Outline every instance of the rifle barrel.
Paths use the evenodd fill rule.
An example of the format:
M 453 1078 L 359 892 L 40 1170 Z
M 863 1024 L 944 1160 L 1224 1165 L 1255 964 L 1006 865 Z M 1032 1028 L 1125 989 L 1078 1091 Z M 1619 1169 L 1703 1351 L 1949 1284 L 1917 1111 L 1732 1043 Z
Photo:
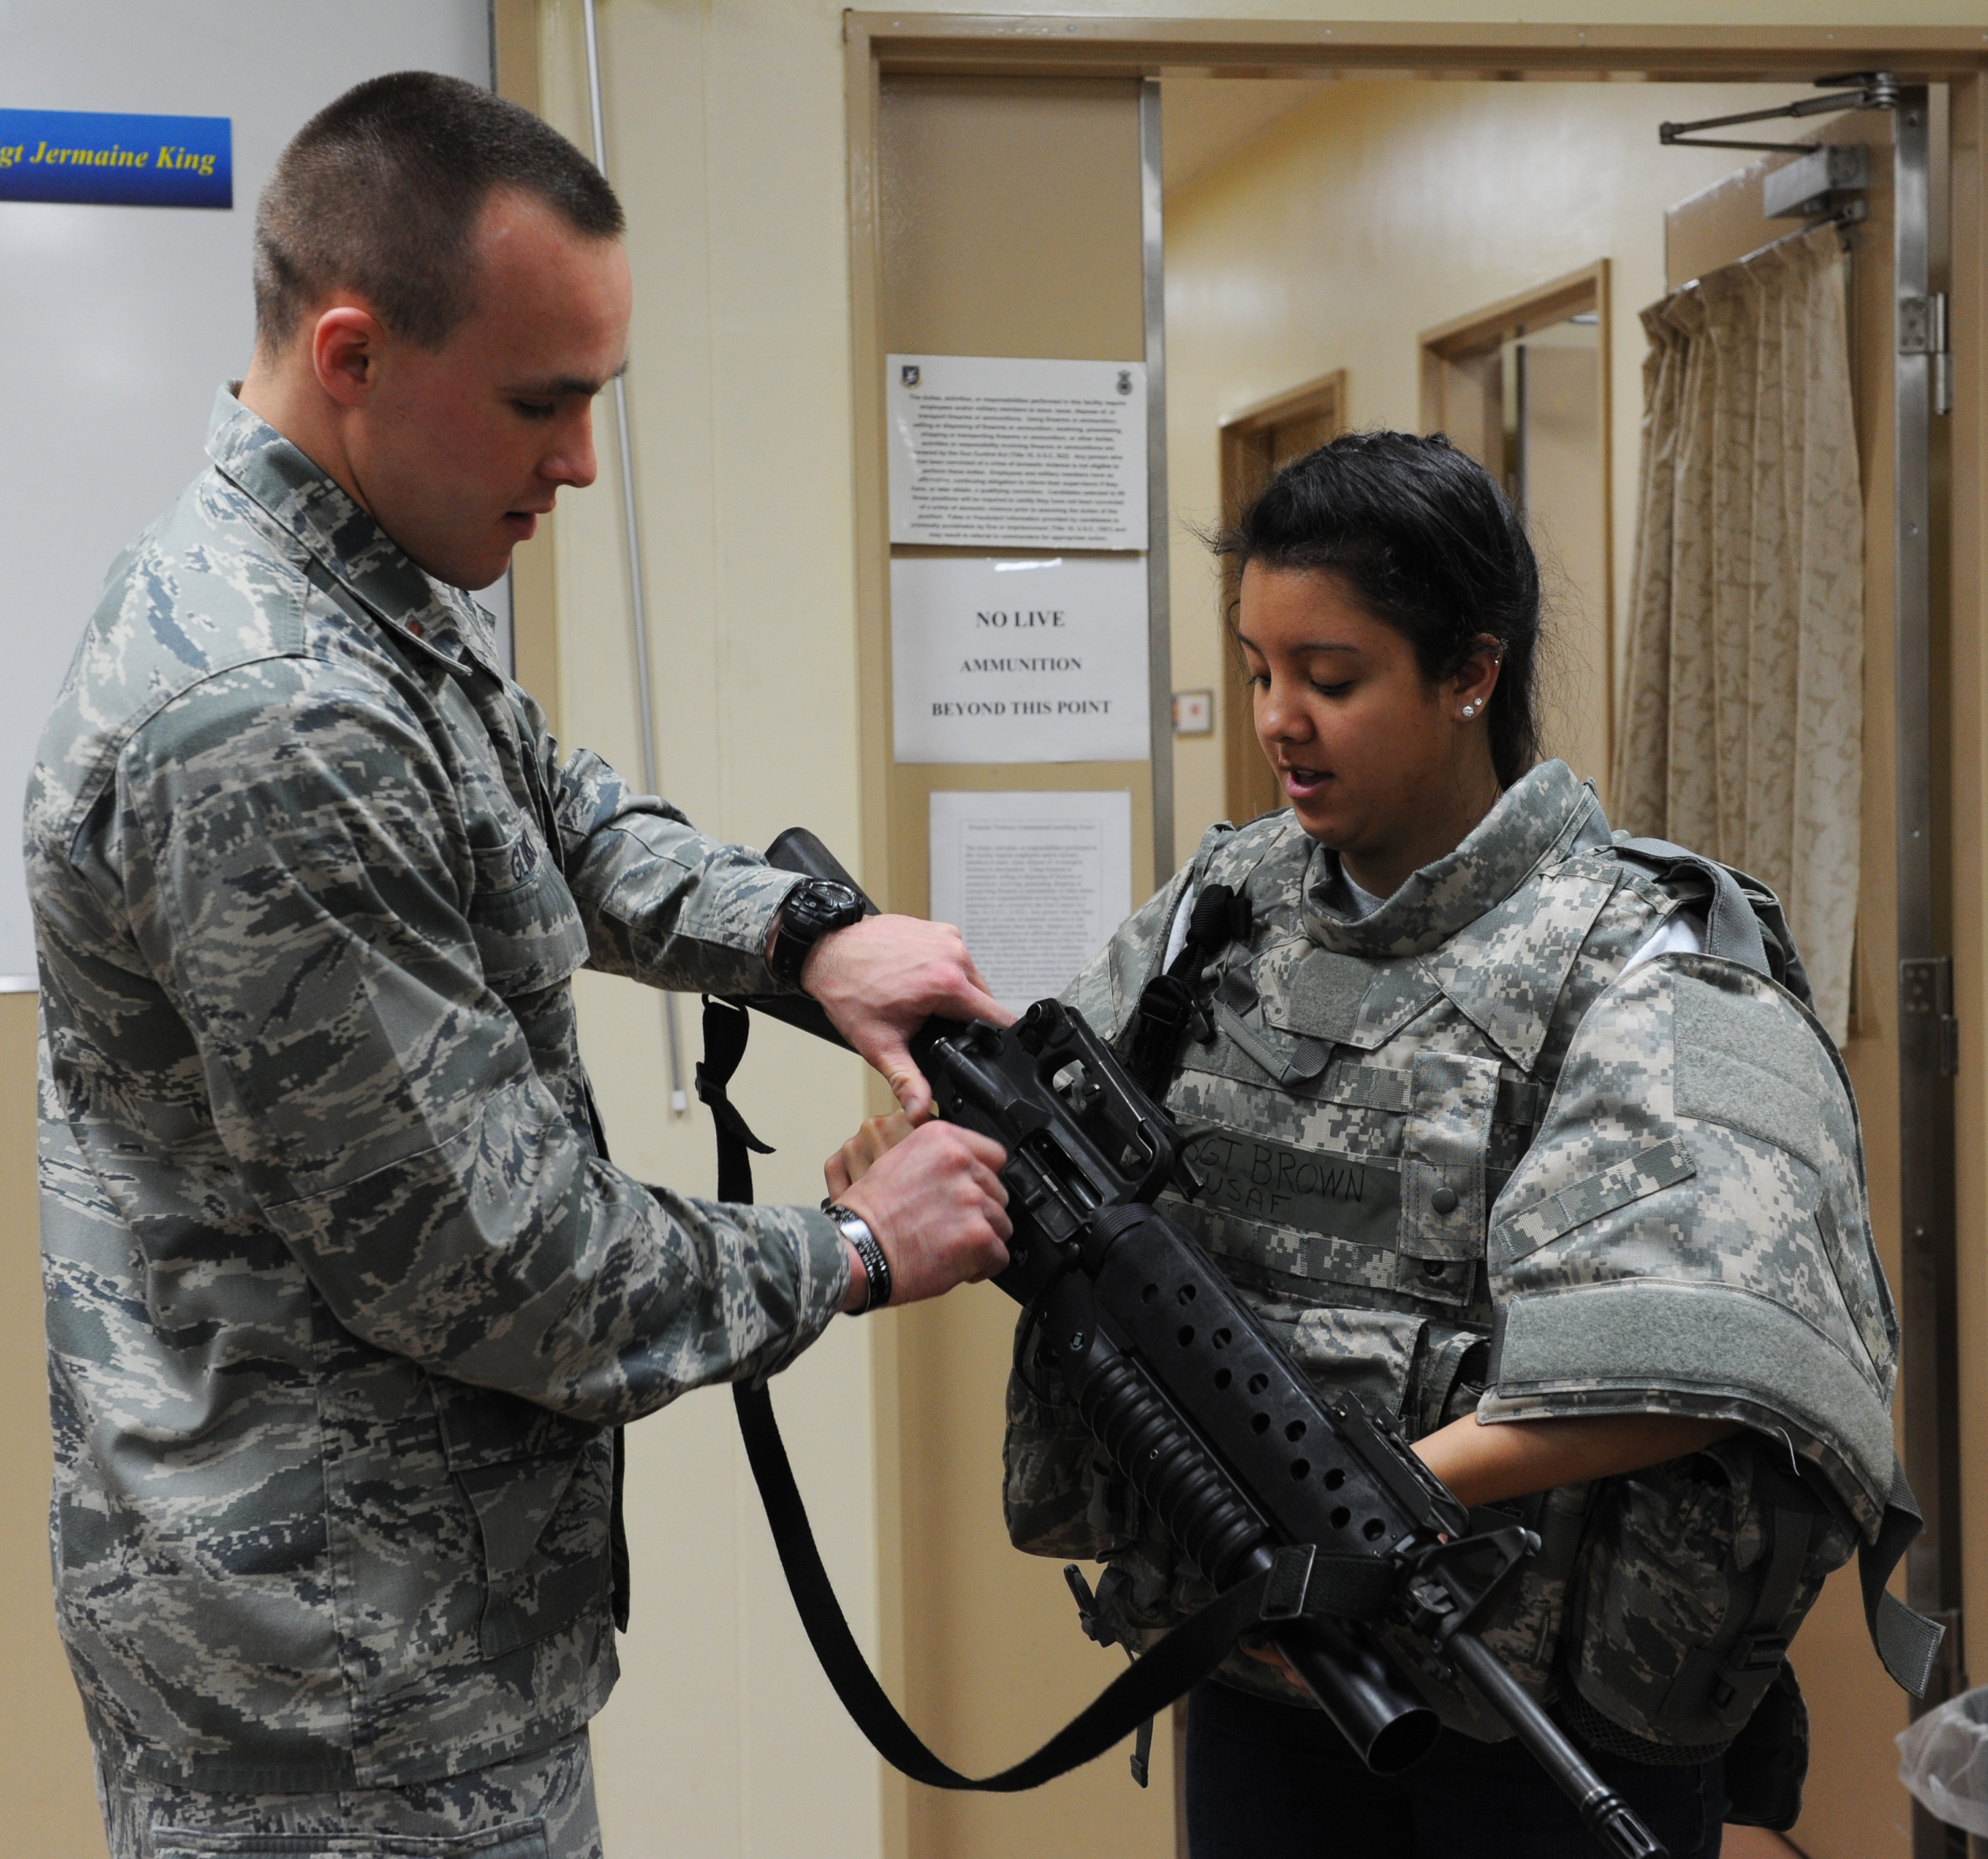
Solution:
M 1475 1634 L 1463 1631 L 1450 1635 L 1442 1650 L 1476 1685 L 1556 1784 L 1576 1803 L 1585 1824 L 1607 1851 L 1621 1859 L 1668 1859 L 1667 1851 L 1621 1796 L 1597 1774 L 1564 1733 Z

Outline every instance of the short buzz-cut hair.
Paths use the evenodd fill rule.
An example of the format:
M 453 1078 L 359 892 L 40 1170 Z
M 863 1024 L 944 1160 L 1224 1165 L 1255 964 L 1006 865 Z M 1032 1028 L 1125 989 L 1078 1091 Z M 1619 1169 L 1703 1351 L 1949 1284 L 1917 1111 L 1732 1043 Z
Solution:
M 434 73 L 411 71 L 377 77 L 356 86 L 313 117 L 285 148 L 259 198 L 255 233 L 254 281 L 257 345 L 272 352 L 285 346 L 309 307 L 331 290 L 349 289 L 362 296 L 390 330 L 429 349 L 438 348 L 474 308 L 477 280 L 473 235 L 487 198 L 497 189 L 517 189 L 542 200 L 581 235 L 608 239 L 624 232 L 624 214 L 606 177 L 571 143 L 535 115 L 472 83 Z

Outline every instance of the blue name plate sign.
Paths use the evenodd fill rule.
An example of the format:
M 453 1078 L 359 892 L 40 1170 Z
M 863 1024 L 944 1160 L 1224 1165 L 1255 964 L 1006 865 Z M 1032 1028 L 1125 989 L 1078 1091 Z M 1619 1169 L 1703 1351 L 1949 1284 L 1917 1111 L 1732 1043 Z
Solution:
M 231 118 L 0 109 L 0 201 L 228 208 L 232 206 Z

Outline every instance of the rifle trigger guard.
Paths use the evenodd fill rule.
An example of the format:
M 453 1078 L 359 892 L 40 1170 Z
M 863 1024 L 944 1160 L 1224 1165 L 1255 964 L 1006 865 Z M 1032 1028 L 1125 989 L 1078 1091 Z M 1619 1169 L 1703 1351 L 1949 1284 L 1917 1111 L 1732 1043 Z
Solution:
M 1259 1609 L 1259 1619 L 1267 1624 L 1288 1622 L 1304 1618 L 1308 1589 L 1317 1552 L 1315 1544 L 1303 1543 L 1283 1546 L 1276 1550 Z
M 1431 1545 L 1415 1557 L 1405 1593 L 1422 1631 L 1440 1644 L 1474 1626 L 1501 1597 L 1523 1562 L 1539 1550 L 1540 1537 L 1523 1526 L 1513 1524 Z

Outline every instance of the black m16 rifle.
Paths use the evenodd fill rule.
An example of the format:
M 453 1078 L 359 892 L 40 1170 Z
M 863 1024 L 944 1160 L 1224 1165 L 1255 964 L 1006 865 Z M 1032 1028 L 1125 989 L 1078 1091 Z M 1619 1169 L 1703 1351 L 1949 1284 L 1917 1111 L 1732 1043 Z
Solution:
M 1538 1540 L 1499 1511 L 1469 1512 L 1424 1466 L 1390 1418 L 1315 1391 L 1196 1242 L 1151 1205 L 1170 1183 L 1190 1195 L 1200 1187 L 1177 1128 L 1076 1012 L 1044 999 L 1009 1029 L 931 1021 L 911 1043 L 942 1114 L 1003 1144 L 1013 1235 L 1009 1264 L 995 1282 L 1030 1310 L 1040 1332 L 1036 1361 L 1062 1377 L 1090 1429 L 1217 1590 L 1256 1599 L 1253 1617 L 1229 1616 L 1213 1640 L 1203 1633 L 1196 1679 L 1224 1654 L 1241 1624 L 1263 1633 L 1376 1773 L 1399 1773 L 1426 1754 L 1439 1728 L 1435 1713 L 1410 1695 L 1368 1627 L 1383 1620 L 1412 1635 L 1429 1665 L 1464 1673 L 1571 1800 L 1604 1849 L 1625 1859 L 1663 1859 L 1664 1849 L 1474 1631 Z M 756 1421 L 742 1392 L 741 1418 L 804 1621 L 844 1701 L 887 1757 L 942 1786 L 977 1786 L 937 1763 L 898 1719 L 864 1667 L 854 1688 L 844 1682 L 854 1650 L 817 1629 L 827 1577 L 790 1553 L 792 1489 L 770 1489 L 764 1441 L 771 1408 Z M 1049 1759 L 1121 1693 L 1153 1709 L 1171 1643 L 1194 1636 L 1199 1615 L 1155 1647 L 1058 1739 L 992 1785 L 1021 1787 L 1061 1771 Z M 775 863 L 850 882 L 810 835 L 776 842 Z M 902 1737 L 876 1722 L 880 1702 Z

